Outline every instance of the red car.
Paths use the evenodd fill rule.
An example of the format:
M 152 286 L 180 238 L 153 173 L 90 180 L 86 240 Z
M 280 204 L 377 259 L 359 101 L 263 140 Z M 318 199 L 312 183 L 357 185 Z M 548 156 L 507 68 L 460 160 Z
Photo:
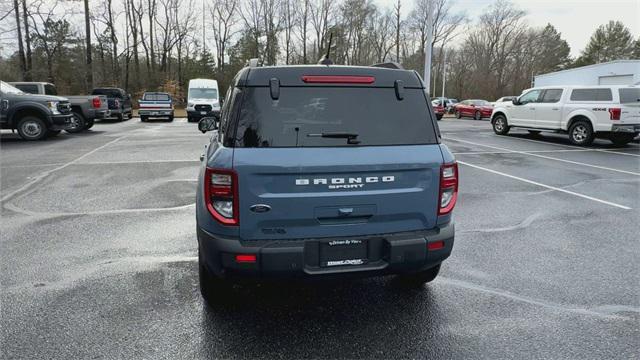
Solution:
M 433 101 L 432 104 L 433 110 L 436 116 L 437 120 L 441 120 L 444 115 L 446 111 L 445 107 L 443 105 L 440 101 Z
M 460 119 L 462 117 L 471 117 L 477 120 L 481 120 L 483 118 L 488 118 L 492 115 L 493 107 L 488 101 L 484 100 L 473 99 L 471 100 L 465 100 L 455 105 L 454 111 L 456 118 Z

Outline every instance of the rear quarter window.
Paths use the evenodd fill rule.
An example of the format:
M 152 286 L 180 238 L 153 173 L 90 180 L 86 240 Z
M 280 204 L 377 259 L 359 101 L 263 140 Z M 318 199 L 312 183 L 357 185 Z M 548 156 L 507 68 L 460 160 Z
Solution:
M 640 88 L 621 88 L 620 90 L 619 88 L 620 103 L 626 104 L 633 103 L 640 104 Z
M 404 100 L 397 100 L 394 88 L 334 87 L 281 87 L 279 100 L 272 100 L 269 87 L 250 87 L 243 90 L 242 103 L 240 107 L 234 142 L 236 147 L 322 147 L 353 146 L 344 138 L 330 138 L 317 136 L 318 134 L 337 133 L 346 133 L 357 134 L 358 146 L 412 145 L 437 143 L 436 134 L 425 95 L 422 89 L 405 89 Z
M 571 94 L 570 101 L 613 101 L 612 93 L 611 89 L 574 89 Z

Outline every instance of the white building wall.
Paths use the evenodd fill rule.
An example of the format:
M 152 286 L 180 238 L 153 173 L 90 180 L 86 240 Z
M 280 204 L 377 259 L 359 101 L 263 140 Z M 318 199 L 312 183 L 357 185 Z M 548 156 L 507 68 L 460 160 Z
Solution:
M 625 85 L 640 84 L 640 60 L 620 60 L 618 61 L 598 64 L 546 74 L 535 76 L 535 86 L 566 85 Z

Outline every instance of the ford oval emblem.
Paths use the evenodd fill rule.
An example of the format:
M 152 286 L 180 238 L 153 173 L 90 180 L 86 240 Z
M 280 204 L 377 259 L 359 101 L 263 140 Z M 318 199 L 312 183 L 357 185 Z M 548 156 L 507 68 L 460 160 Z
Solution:
M 263 204 L 255 204 L 250 207 L 250 210 L 253 212 L 259 213 L 263 213 L 267 212 L 271 210 L 271 208 L 269 205 Z

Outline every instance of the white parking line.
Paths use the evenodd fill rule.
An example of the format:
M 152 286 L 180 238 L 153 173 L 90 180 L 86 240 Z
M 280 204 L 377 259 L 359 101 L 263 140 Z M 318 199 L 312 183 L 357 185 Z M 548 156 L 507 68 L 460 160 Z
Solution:
M 34 178 L 19 188 L 7 194 L 0 199 L 0 202 L 4 202 L 8 200 L 14 196 L 26 190 L 33 185 L 46 177 L 52 173 L 63 169 L 71 165 L 96 152 L 102 149 L 127 137 L 129 135 L 124 135 L 106 143 L 88 152 L 73 160 L 55 168 L 44 172 Z
M 572 195 L 586 199 L 604 204 L 615 207 L 627 210 L 631 210 L 631 208 L 626 206 L 604 200 L 582 194 L 560 188 L 544 184 L 512 175 L 501 172 L 472 164 L 462 161 L 458 161 L 458 163 L 464 165 L 488 172 L 531 184 L 548 189 Z
M 555 150 L 533 150 L 530 151 L 528 150 L 524 152 L 528 153 L 565 153 L 570 152 L 568 153 L 575 152 L 595 152 L 595 149 L 559 149 Z M 460 152 L 452 152 L 452 154 L 457 155 L 468 155 L 491 154 L 506 154 L 515 152 L 512 150 L 507 151 L 482 151 Z
M 556 158 L 525 151 L 519 151 L 488 145 L 477 143 L 459 139 L 448 137 L 442 137 L 448 140 L 480 146 L 513 153 L 527 155 L 546 159 L 551 160 L 589 167 L 595 168 L 603 170 L 612 171 L 631 175 L 640 176 L 640 173 L 629 171 L 595 165 L 574 161 Z
M 527 139 L 519 137 L 513 137 L 509 136 L 511 137 L 504 137 L 510 139 L 515 139 L 525 141 L 550 145 L 569 148 L 578 149 L 583 149 L 580 147 L 571 145 L 552 143 L 544 141 L 529 139 Z M 611 151 L 613 149 L 601 149 L 597 148 L 595 149 L 591 149 L 591 150 L 599 152 L 609 153 L 621 155 L 632 156 L 640 157 L 640 155 L 636 154 L 625 153 L 621 152 Z

